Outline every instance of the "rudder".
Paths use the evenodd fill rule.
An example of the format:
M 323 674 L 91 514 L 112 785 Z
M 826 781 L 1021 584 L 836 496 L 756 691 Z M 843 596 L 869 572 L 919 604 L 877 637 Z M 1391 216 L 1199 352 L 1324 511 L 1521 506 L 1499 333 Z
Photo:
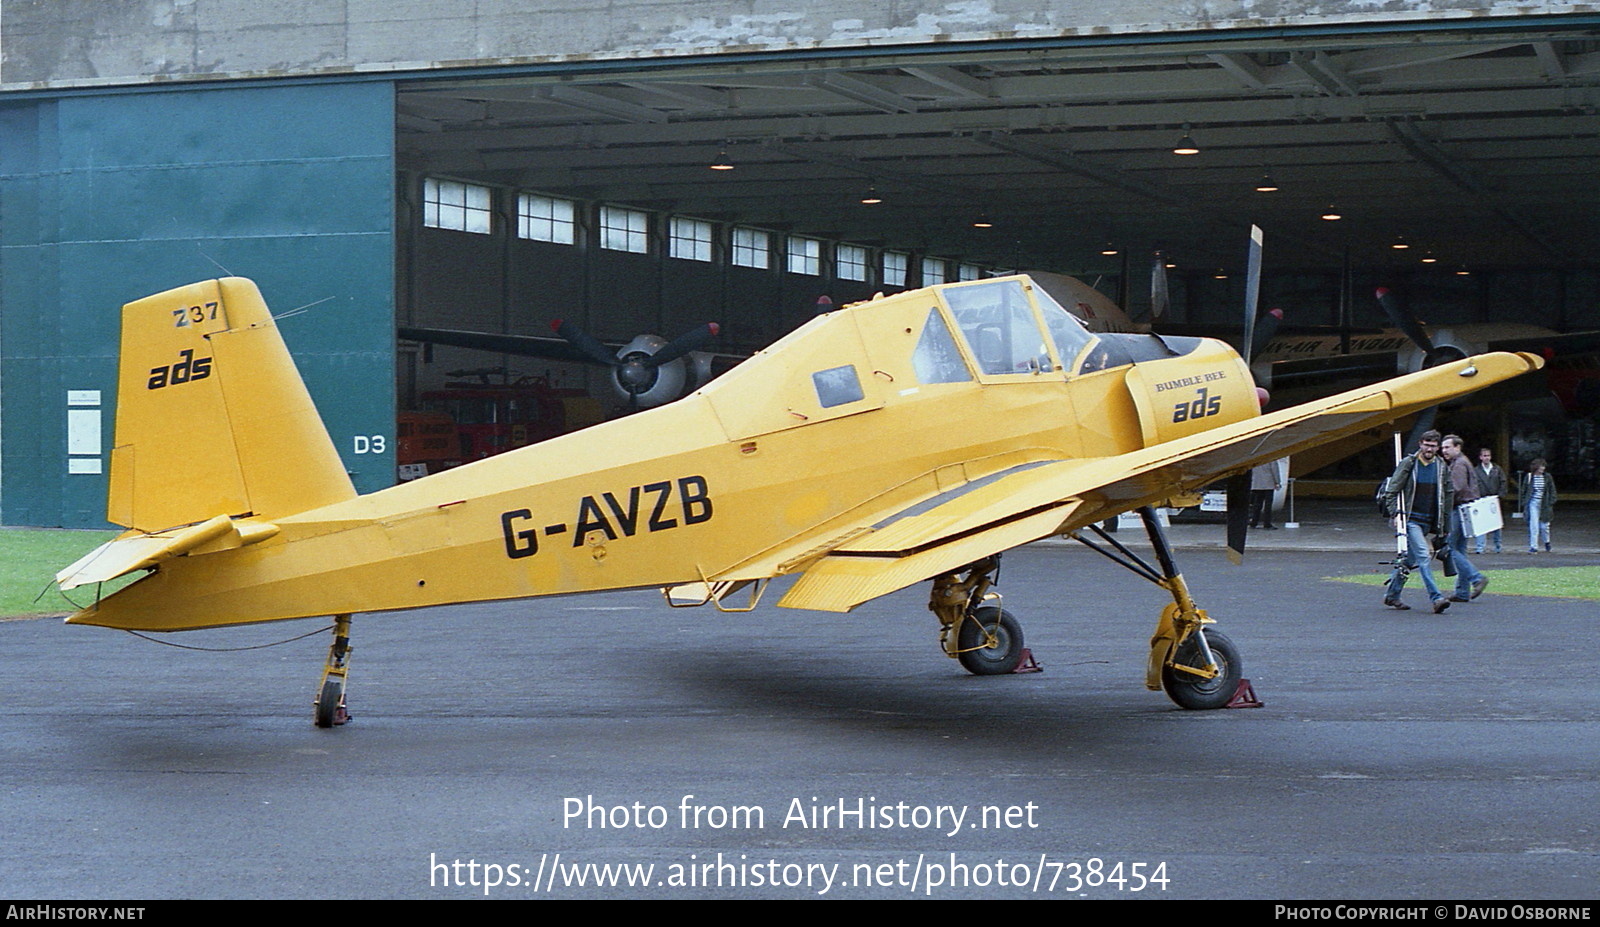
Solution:
M 118 396 L 107 517 L 112 522 L 148 532 L 202 521 L 220 515 L 276 518 L 355 497 L 354 489 L 256 285 L 243 277 L 192 283 L 123 306 Z

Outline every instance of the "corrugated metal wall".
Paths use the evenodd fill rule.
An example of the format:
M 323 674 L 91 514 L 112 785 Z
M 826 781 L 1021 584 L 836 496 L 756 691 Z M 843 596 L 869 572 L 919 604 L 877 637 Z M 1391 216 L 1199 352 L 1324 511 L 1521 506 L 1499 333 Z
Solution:
M 316 304 L 279 324 L 359 490 L 368 491 L 393 483 L 394 128 L 392 84 L 375 81 L 72 95 L 0 105 L 0 524 L 103 526 L 106 474 L 112 438 L 119 307 L 126 301 L 199 279 L 230 274 L 255 278 L 276 314 Z

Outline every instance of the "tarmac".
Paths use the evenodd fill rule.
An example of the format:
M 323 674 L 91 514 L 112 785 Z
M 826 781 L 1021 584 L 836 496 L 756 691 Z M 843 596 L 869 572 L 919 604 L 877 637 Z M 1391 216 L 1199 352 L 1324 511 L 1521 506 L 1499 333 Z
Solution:
M 1572 902 L 1599 898 L 1600 831 L 1591 808 L 1599 791 L 1600 691 L 1594 686 L 1593 601 L 1489 593 L 1442 614 L 1384 609 L 1374 586 L 1325 579 L 1380 571 L 1393 550 L 1384 520 L 1351 499 L 1298 505 L 1298 527 L 1254 532 L 1242 567 L 1224 562 L 1221 520 L 1170 528 L 1194 598 L 1234 643 L 1262 708 L 1186 712 L 1143 685 L 1150 633 L 1169 596 L 1072 541 L 1031 545 L 1007 555 L 1000 587 L 1043 673 L 974 677 L 940 654 L 924 584 L 867 603 L 846 616 L 763 607 L 750 615 L 667 607 L 649 590 L 357 615 L 349 726 L 313 728 L 310 703 L 329 637 L 316 620 L 146 638 L 45 620 L 0 622 L 8 672 L 0 675 L 1 896 L 64 899 L 1018 898 Z M 1554 556 L 1508 552 L 1479 561 L 1483 569 L 1597 565 L 1594 508 L 1561 503 Z M 1117 534 L 1136 553 L 1149 544 L 1137 528 Z

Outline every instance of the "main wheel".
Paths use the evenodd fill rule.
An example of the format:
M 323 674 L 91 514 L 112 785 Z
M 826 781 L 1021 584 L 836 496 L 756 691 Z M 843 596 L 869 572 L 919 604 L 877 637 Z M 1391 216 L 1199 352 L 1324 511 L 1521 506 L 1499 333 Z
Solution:
M 1021 661 L 1024 645 L 1022 630 L 1013 615 L 1004 609 L 986 605 L 977 609 L 961 623 L 957 641 L 960 652 L 958 658 L 963 667 L 975 675 L 998 675 L 1012 673 Z M 994 635 L 994 645 L 986 646 L 989 632 Z
M 342 679 L 330 675 L 324 682 L 315 705 L 315 725 L 320 728 L 330 728 L 338 724 L 343 692 Z
M 1202 632 L 1220 671 L 1217 676 L 1207 679 L 1167 667 L 1163 672 L 1163 686 L 1170 699 L 1183 708 L 1200 710 L 1223 708 L 1232 700 L 1242 676 L 1242 662 L 1238 650 L 1231 640 L 1219 631 L 1204 628 Z M 1174 662 L 1195 666 L 1204 664 L 1198 646 L 1192 635 L 1179 649 Z

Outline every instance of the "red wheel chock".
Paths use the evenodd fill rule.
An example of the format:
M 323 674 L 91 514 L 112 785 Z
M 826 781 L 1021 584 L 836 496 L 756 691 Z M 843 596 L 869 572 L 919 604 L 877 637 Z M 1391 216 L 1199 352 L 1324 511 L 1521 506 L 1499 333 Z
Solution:
M 1241 678 L 1231 701 L 1224 707 L 1229 708 L 1249 708 L 1264 707 L 1264 702 L 1258 698 L 1248 678 Z
M 1017 666 L 1012 672 L 1014 674 L 1021 674 L 1042 672 L 1043 668 L 1035 659 L 1030 648 L 1024 648 Z

